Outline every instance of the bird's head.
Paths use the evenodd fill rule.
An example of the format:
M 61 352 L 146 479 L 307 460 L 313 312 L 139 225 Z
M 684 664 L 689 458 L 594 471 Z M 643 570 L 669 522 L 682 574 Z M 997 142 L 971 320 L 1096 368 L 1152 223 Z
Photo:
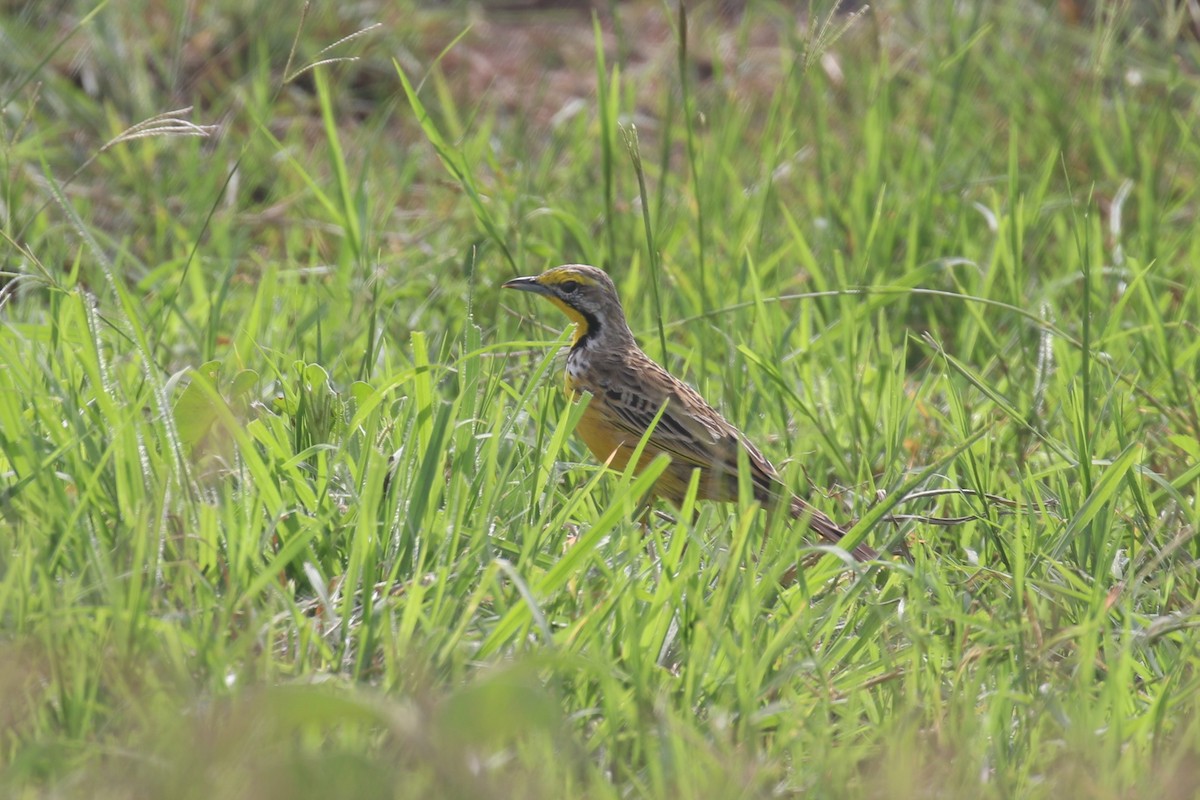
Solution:
M 572 264 L 552 268 L 536 276 L 517 278 L 504 283 L 502 287 L 535 293 L 544 296 L 562 310 L 577 325 L 573 345 L 578 346 L 589 341 L 601 341 L 609 337 L 628 337 L 632 339 L 614 284 L 605 272 L 593 266 Z

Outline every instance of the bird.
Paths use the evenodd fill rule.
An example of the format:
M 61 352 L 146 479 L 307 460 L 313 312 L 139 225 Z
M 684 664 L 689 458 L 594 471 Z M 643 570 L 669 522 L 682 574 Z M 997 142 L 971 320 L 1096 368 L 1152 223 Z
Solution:
M 595 458 L 612 469 L 623 470 L 647 431 L 654 425 L 634 472 L 640 472 L 661 453 L 671 458 L 669 464 L 652 489 L 652 494 L 680 507 L 695 469 L 700 471 L 698 499 L 725 502 L 738 500 L 738 455 L 744 452 L 755 499 L 769 509 L 785 504 L 789 514 L 832 543 L 838 544 L 848 530 L 786 488 L 777 469 L 745 435 L 703 399 L 699 393 L 654 361 L 639 347 L 628 324 L 616 287 L 608 274 L 595 266 L 565 263 L 535 275 L 508 280 L 501 287 L 541 295 L 561 310 L 575 326 L 566 359 L 565 388 L 569 398 L 576 401 L 591 395 L 575 430 Z M 850 552 L 860 561 L 874 560 L 878 553 L 861 543 Z

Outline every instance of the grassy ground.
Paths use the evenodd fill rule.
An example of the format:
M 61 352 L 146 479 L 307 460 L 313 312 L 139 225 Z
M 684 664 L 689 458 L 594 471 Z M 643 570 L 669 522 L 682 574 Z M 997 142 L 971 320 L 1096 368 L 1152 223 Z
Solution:
M 5 6 L 0 105 L 0 788 L 10 797 L 984 797 L 1186 798 L 1200 787 L 1198 411 L 1200 44 L 1183 3 L 1099 3 L 1075 20 L 1076 4 L 920 1 L 809 26 L 784 5 L 753 4 L 742 18 L 694 8 L 684 46 L 679 19 L 663 4 L 621 4 L 618 18 L 567 10 L 521 13 L 355 3 L 312 12 L 283 2 L 129 3 Z M 757 439 L 793 485 L 880 547 L 903 541 L 912 553 L 857 570 L 747 506 L 710 506 L 642 531 L 633 515 L 651 476 L 602 475 L 569 434 L 577 415 L 558 393 L 564 321 L 552 308 L 497 290 L 502 280 L 572 260 L 612 272 L 643 345 Z M 955 528 L 884 521 L 886 514 L 973 515 Z M 910 491 L 967 489 L 916 502 Z M 778 578 L 799 561 L 799 582 L 782 588 Z

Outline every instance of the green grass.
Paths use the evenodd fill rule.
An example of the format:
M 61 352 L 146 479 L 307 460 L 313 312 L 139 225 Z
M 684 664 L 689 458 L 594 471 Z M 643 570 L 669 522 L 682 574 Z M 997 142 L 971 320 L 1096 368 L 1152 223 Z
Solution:
M 621 24 L 600 35 L 575 12 L 491 17 L 410 4 L 345 11 L 273 4 L 131 2 L 8 8 L 0 23 L 0 545 L 0 789 L 12 797 L 1191 797 L 1200 785 L 1197 541 L 1200 209 L 1200 42 L 1173 4 L 1097 3 L 1093 20 L 1067 25 L 1053 4 L 921 1 L 860 16 L 794 24 L 786 5 L 760 4 L 736 21 L 695 9 L 686 30 L 661 4 L 621 4 Z M 645 350 L 699 388 L 783 467 L 786 480 L 879 546 L 902 540 L 912 553 L 857 571 L 746 504 L 697 506 L 643 531 L 635 514 L 654 475 L 603 474 L 569 433 L 579 414 L 559 393 L 564 320 L 551 307 L 498 291 L 503 280 L 574 260 L 610 270 Z M 135 124 L 187 105 L 178 122 L 153 137 L 121 136 Z M 886 521 L 888 513 L 974 517 L 952 528 Z M 967 489 L 913 502 L 908 491 Z

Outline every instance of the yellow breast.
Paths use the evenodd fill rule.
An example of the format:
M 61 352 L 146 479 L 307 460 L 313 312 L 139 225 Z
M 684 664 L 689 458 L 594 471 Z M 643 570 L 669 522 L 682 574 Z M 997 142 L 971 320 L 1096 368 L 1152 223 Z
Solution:
M 604 414 L 598 411 L 589 404 L 577 426 L 576 431 L 595 458 L 604 463 L 608 463 L 614 469 L 622 470 L 627 465 L 638 440 L 629 441 L 630 437 L 624 432 L 614 427 L 607 419 Z M 643 456 L 642 465 L 648 460 Z
M 600 398 L 592 398 L 577 425 L 576 432 L 596 459 L 616 470 L 625 470 L 641 438 L 617 425 Z M 678 505 L 683 499 L 694 466 L 674 459 L 656 483 L 653 493 Z M 564 387 L 567 397 L 574 402 L 580 401 L 590 386 L 578 377 L 586 374 L 587 366 L 584 353 L 574 353 L 569 358 L 564 377 Z M 653 438 L 645 446 L 635 469 L 639 473 L 664 450 L 655 446 Z M 699 495 L 700 499 L 717 499 L 720 492 L 702 480 Z

